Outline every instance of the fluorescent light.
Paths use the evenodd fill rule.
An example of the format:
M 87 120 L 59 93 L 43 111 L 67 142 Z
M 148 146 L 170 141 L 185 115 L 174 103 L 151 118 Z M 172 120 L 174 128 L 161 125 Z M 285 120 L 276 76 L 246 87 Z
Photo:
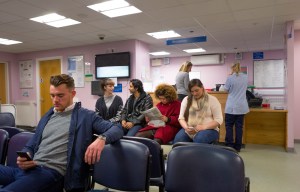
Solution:
M 59 20 L 65 19 L 65 17 L 55 13 L 50 13 L 52 14 L 49 14 L 33 18 L 29 19 L 31 20 L 42 23 L 46 23 Z
M 102 12 L 101 13 L 111 18 L 116 17 L 127 15 L 134 14 L 142 12 L 142 11 L 133 6 L 128 6 L 130 7 L 125 7 L 117 9 L 110 10 Z
M 172 30 L 169 31 L 163 31 L 159 32 L 147 33 L 148 35 L 153 37 L 157 39 L 169 38 L 176 37 L 182 36 L 180 35 L 174 31 Z
M 195 49 L 190 49 L 182 50 L 188 53 L 194 53 L 205 52 L 207 51 L 202 48 L 199 48 Z
M 81 22 L 68 18 L 65 17 L 55 13 L 51 13 L 46 15 L 33 18 L 29 19 L 31 20 L 42 23 L 55 27 L 60 28 L 58 27 L 63 27 L 77 24 L 81 23 Z
M 0 39 L 0 44 L 9 45 L 23 43 L 19 41 L 12 40 L 1 38 Z
M 57 21 L 46 23 L 48 25 L 59 28 L 62 27 L 73 25 L 81 23 L 82 22 L 79 22 L 75 20 L 67 18 L 68 19 L 65 19 Z
M 112 1 L 108 1 L 101 3 L 95 4 L 87 6 L 87 7 L 96 11 L 99 12 L 115 9 L 123 7 L 129 6 L 129 3 L 123 0 L 110 0 Z
M 87 7 L 103 14 L 111 18 L 116 17 L 127 15 L 134 14 L 142 12 L 142 11 L 135 7 L 130 5 L 129 3 L 124 0 L 110 0 L 112 1 L 108 1 L 101 3 L 95 4 L 87 6 Z
M 148 53 L 154 56 L 160 56 L 165 55 L 169 55 L 170 53 L 163 51 L 159 52 L 156 52 Z

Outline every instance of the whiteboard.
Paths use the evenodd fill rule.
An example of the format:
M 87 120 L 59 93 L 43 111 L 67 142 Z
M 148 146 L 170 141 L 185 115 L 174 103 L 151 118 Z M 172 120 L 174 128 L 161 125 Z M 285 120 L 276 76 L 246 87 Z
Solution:
M 285 73 L 284 60 L 257 60 L 259 61 L 254 61 L 254 86 L 257 88 L 283 88 L 285 84 L 284 79 L 285 81 Z

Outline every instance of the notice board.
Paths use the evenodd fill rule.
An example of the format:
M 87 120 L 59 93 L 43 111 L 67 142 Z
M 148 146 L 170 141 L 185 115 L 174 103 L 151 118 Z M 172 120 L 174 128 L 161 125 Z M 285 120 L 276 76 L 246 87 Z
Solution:
M 254 61 L 254 86 L 257 88 L 283 88 L 285 85 L 285 67 L 284 60 L 256 60 L 258 61 Z

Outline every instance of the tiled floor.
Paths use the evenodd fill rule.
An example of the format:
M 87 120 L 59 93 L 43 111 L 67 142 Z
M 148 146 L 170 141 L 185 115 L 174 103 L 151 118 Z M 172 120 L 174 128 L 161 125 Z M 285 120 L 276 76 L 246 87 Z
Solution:
M 300 191 L 300 143 L 295 144 L 295 145 L 295 153 L 290 153 L 286 152 L 283 147 L 272 146 L 266 145 L 261 145 L 247 144 L 245 149 L 243 149 L 240 153 L 244 161 L 245 165 L 246 176 L 250 178 L 250 192 L 296 192 Z M 163 146 L 165 154 L 171 150 L 171 146 Z M 158 192 L 158 187 L 150 187 L 150 192 Z

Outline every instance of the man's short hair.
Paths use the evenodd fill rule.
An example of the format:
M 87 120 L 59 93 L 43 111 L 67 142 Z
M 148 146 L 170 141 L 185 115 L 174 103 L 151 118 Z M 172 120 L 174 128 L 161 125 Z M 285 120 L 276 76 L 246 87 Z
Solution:
M 69 89 L 73 89 L 75 88 L 74 79 L 70 76 L 65 74 L 61 74 L 59 75 L 51 76 L 50 81 L 50 85 L 52 85 L 56 87 L 61 86 L 59 85 L 65 84 Z
M 130 81 L 135 89 L 138 89 L 136 90 L 140 93 L 144 92 L 143 83 L 138 79 L 134 79 L 130 80 Z

